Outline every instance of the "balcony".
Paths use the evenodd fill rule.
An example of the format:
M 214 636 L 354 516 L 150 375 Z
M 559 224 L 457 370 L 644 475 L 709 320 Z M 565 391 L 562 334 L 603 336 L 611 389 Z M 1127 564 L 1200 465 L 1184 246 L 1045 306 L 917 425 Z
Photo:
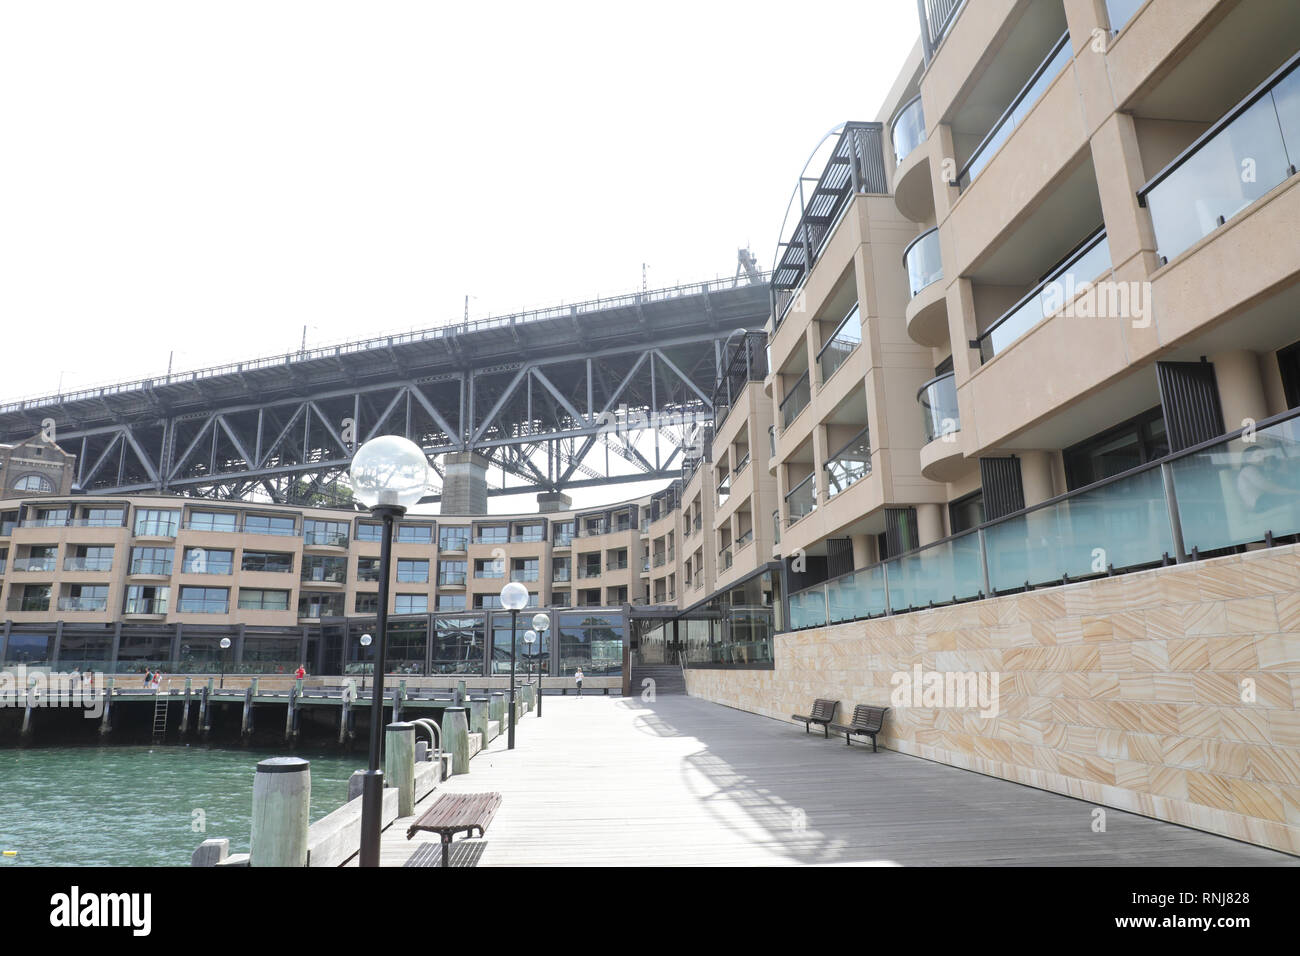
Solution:
M 1095 232 L 1068 254 L 1064 262 L 1055 266 L 1044 280 L 983 332 L 971 345 L 979 348 L 982 362 L 986 362 L 1003 351 L 1041 322 L 1057 313 L 1100 277 L 1109 272 L 1111 263 L 1106 235 L 1103 229 Z M 1116 314 L 1122 315 L 1127 309 L 1125 304 L 1116 303 Z
M 891 123 L 891 138 L 897 163 L 901 164 L 906 157 L 925 140 L 926 133 L 924 114 L 920 95 L 919 94 L 900 108 Z
M 816 485 L 814 479 L 814 474 L 810 473 L 791 490 L 785 497 L 787 516 L 787 524 L 791 525 L 816 510 Z
M 862 331 L 859 306 L 856 302 L 817 354 L 817 359 L 822 385 L 826 383 L 861 342 Z
M 138 558 L 131 561 L 129 567 L 129 574 L 136 575 L 168 576 L 172 574 L 173 565 L 172 561 L 164 559 L 156 559 Z
M 439 586 L 448 587 L 464 587 L 466 583 L 466 572 L 462 571 L 443 571 L 438 574 L 437 582 Z M 374 580 L 378 580 L 377 575 Z
M 799 415 L 810 402 L 810 379 L 809 374 L 806 370 L 785 396 L 780 405 L 783 428 L 787 430 Z
M 164 598 L 156 598 L 148 599 L 138 598 L 134 599 L 128 598 L 125 603 L 124 613 L 128 615 L 163 615 L 167 613 L 168 607 L 168 601 Z
M 303 567 L 301 574 L 301 580 L 305 582 L 342 584 L 346 583 L 346 571 L 341 568 Z
M 439 548 L 441 551 L 454 552 L 463 552 L 467 550 L 468 542 L 468 536 L 449 535 L 439 539 Z
M 935 51 L 950 28 L 964 4 L 966 0 L 922 0 L 918 5 L 924 61 L 928 64 L 933 57 Z
M 20 527 L 25 529 L 30 528 L 61 527 L 66 527 L 69 523 L 67 517 L 41 517 L 32 519 L 25 519 L 20 522 Z
M 929 381 L 918 390 L 917 399 L 922 408 L 925 440 L 927 443 L 942 439 L 961 429 L 954 373 L 948 372 Z
M 931 347 L 940 347 L 947 344 L 949 336 L 945 286 L 942 280 L 944 275 L 940 246 L 940 236 L 936 227 L 917 236 L 904 250 L 903 261 L 908 277 L 910 296 L 904 314 L 908 335 L 914 342 Z
M 50 608 L 50 595 L 15 595 L 11 596 L 6 606 L 10 612 L 48 612 Z
M 1020 91 L 973 152 L 958 174 L 958 188 L 963 191 L 968 188 L 1028 114 L 1051 84 L 1072 60 L 1069 34 L 1066 30 L 1056 41 Z
M 51 555 L 50 557 L 36 557 L 18 558 L 13 561 L 13 572 L 54 572 L 57 567 L 57 559 Z
M 891 123 L 891 134 L 897 162 L 894 177 L 895 204 L 903 215 L 915 222 L 925 222 L 934 215 L 934 196 L 931 181 L 931 172 L 927 151 L 920 149 L 926 138 L 925 120 L 921 98 L 919 94 L 901 107 Z
M 562 583 L 569 582 L 571 578 L 570 570 L 566 567 L 560 568 L 553 568 L 552 577 L 552 583 Z
M 747 449 L 739 459 L 733 470 L 733 475 L 738 475 L 750 464 L 751 458 L 750 454 Z
M 729 500 L 730 494 L 730 481 L 729 475 L 723 477 L 716 488 L 716 495 L 717 507 L 721 508 Z
M 627 559 L 611 561 L 606 564 L 606 570 L 611 572 L 627 570 L 628 566 Z
M 527 583 L 537 582 L 539 579 L 539 570 L 535 568 L 529 569 L 514 569 L 511 573 L 511 580 L 516 582 Z
M 177 613 L 228 614 L 228 600 L 212 599 L 181 599 L 177 605 Z
M 736 538 L 735 548 L 738 552 L 747 545 L 752 542 L 754 536 L 752 528 L 742 533 Z
M 107 610 L 107 597 L 96 598 L 92 597 L 79 597 L 65 596 L 58 599 L 58 610 L 62 612 L 103 612 Z
M 577 578 L 584 579 L 597 578 L 601 576 L 601 569 L 599 565 L 590 566 L 588 565 L 580 565 L 577 570 Z
M 914 298 L 924 289 L 943 278 L 943 272 L 938 227 L 925 232 L 913 240 L 905 249 L 903 256 L 903 263 L 908 273 L 910 296 Z
M 730 547 L 726 547 L 720 551 L 718 556 L 719 562 L 719 570 L 724 571 L 728 570 L 732 567 L 733 561 L 732 551 Z
M 349 537 L 347 532 L 338 533 L 334 532 L 310 531 L 303 534 L 305 546 L 319 546 L 344 548 L 348 547 Z
M 869 427 L 864 429 L 840 449 L 829 457 L 824 466 L 827 473 L 827 497 L 833 498 L 867 475 L 871 473 L 871 456 Z
M 1296 173 L 1300 157 L 1300 55 L 1296 56 L 1213 126 L 1139 191 L 1139 202 L 1149 208 L 1159 254 L 1166 263 L 1251 206 L 1256 201 Z
M 64 560 L 63 566 L 65 571 L 106 572 L 111 571 L 113 563 L 113 557 L 100 558 L 78 557 L 69 557 Z

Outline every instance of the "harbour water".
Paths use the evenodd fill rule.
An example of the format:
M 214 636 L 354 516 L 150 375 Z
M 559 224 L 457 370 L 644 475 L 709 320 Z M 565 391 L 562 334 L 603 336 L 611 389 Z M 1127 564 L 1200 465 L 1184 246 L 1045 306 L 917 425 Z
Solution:
M 91 746 L 0 749 L 0 851 L 18 851 L 16 856 L 0 856 L 0 866 L 188 866 L 193 850 L 208 837 L 230 837 L 232 853 L 249 851 L 253 781 L 257 760 L 287 753 L 246 748 L 221 749 L 198 746 Z M 343 805 L 351 772 L 365 767 L 366 755 L 300 751 L 295 754 L 311 761 L 312 783 L 311 817 L 314 821 Z

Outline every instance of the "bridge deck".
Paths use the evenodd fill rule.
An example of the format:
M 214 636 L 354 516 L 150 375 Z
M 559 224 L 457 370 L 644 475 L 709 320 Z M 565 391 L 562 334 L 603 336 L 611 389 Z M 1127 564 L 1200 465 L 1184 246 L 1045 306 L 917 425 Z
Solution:
M 880 864 L 925 865 L 1295 865 L 1297 858 L 1110 808 L 1105 833 L 1092 832 L 1091 804 L 893 752 L 805 735 L 801 728 L 684 696 L 664 696 L 651 705 L 634 698 L 547 699 L 543 718 L 526 717 L 518 727 L 518 749 L 509 753 L 503 736 L 473 762 L 470 774 L 454 777 L 433 792 L 501 791 L 505 799 L 483 842 L 454 851 L 452 865 L 471 860 L 480 865 Z M 383 866 L 437 865 L 427 840 L 406 840 L 407 817 L 384 832 Z

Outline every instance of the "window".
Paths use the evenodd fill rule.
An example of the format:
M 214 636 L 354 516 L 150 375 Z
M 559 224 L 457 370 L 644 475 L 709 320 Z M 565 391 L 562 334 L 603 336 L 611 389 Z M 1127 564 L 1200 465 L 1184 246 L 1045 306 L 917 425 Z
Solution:
M 107 609 L 108 595 L 108 585 L 71 585 L 65 595 L 60 597 L 58 607 L 60 611 L 78 612 L 93 611 L 103 611 Z
M 374 523 L 362 522 L 357 524 L 357 532 L 356 536 L 358 541 L 382 541 L 382 525 Z
M 865 428 L 838 451 L 834 453 L 826 463 L 828 497 L 833 497 L 846 489 L 863 477 L 870 473 L 871 467 L 869 428 Z
M 623 653 L 624 623 L 621 615 L 602 615 L 567 613 L 559 615 L 559 673 L 568 677 L 581 667 L 586 676 L 616 676 L 621 674 Z
M 52 589 L 52 585 L 42 584 L 38 585 L 25 585 L 20 595 L 12 596 L 9 605 L 9 610 L 24 611 L 49 611 Z
M 557 522 L 553 528 L 553 545 L 559 547 L 569 546 L 574 536 L 575 524 L 573 521 Z
M 431 674 L 459 674 L 482 675 L 484 668 L 486 633 L 484 615 L 447 617 L 439 616 L 434 619 L 432 630 L 431 663 Z
M 66 558 L 64 562 L 64 569 L 71 571 L 82 571 L 105 572 L 112 570 L 114 551 L 114 546 L 73 546 L 74 554 Z
M 486 526 L 481 526 L 477 529 L 476 538 L 476 543 L 507 543 L 509 539 L 508 526 L 504 525 L 488 525 Z
M 234 513 L 191 511 L 187 527 L 192 530 L 222 532 L 235 532 L 237 528 L 237 515 Z
M 397 563 L 397 582 L 402 583 L 427 583 L 429 579 L 429 560 L 399 559 Z
M 449 561 L 444 560 L 439 562 L 438 585 L 463 586 L 466 582 L 466 572 L 467 564 L 465 560 Z
M 152 536 L 175 537 L 180 511 L 152 509 L 137 509 L 135 519 L 134 534 L 138 536 Z
M 378 597 L 377 593 L 370 593 L 362 592 L 356 594 L 354 608 L 355 612 L 360 613 L 377 613 L 378 609 Z
M 184 550 L 182 573 L 230 575 L 233 571 L 233 550 L 226 550 L 206 549 L 198 547 L 190 547 Z
M 500 578 L 504 577 L 504 573 L 503 562 L 492 559 L 475 559 L 474 564 L 474 574 L 475 578 Z
M 180 587 L 180 593 L 177 607 L 177 611 L 181 613 L 207 613 L 226 614 L 228 609 L 228 588 L 211 588 L 191 586 Z
M 561 581 L 568 582 L 571 578 L 570 559 L 566 557 L 562 558 L 554 558 L 552 564 L 552 582 Z
M 357 565 L 357 578 L 358 582 L 378 582 L 380 578 L 380 559 L 372 557 L 359 557 Z
M 240 570 L 254 572 L 291 573 L 293 569 L 293 555 L 288 553 L 253 551 L 243 551 Z
M 305 581 L 340 583 L 346 582 L 347 561 L 345 557 L 339 556 L 303 555 L 301 579 Z
M 122 508 L 92 507 L 83 510 L 83 516 L 77 523 L 82 526 L 97 527 L 122 527 L 125 512 Z
M 344 596 L 340 593 L 329 593 L 301 592 L 299 600 L 298 617 L 305 618 L 340 617 L 344 615 Z
M 1119 425 L 1098 434 L 1064 451 L 1063 456 L 1068 490 L 1072 491 L 1162 457 L 1170 452 L 1165 432 L 1162 407 L 1158 406 Z
M 496 609 L 502 607 L 500 594 L 476 594 L 474 597 L 474 607 L 477 609 Z
M 955 500 L 949 504 L 949 510 L 951 533 L 955 535 L 984 523 L 985 517 L 983 495 L 983 491 L 977 491 Z
M 18 479 L 14 486 L 15 491 L 45 494 L 52 494 L 56 492 L 53 482 L 45 476 L 37 474 L 29 474 Z
M 50 508 L 46 509 L 37 509 L 34 513 L 34 518 L 23 523 L 25 527 L 42 527 L 65 526 L 68 522 L 69 512 L 68 508 Z
M 152 547 L 133 547 L 131 553 L 130 574 L 147 574 L 170 575 L 172 571 L 174 552 L 172 548 Z
M 428 596 L 424 594 L 396 594 L 395 599 L 395 614 L 428 613 Z
M 409 543 L 432 543 L 432 527 L 428 525 L 414 525 L 400 524 L 397 531 L 397 541 Z
M 281 611 L 289 609 L 289 591 L 284 590 L 254 589 L 240 588 L 238 604 L 240 609 Z
M 303 524 L 304 543 L 308 545 L 317 545 L 345 547 L 348 540 L 348 527 L 346 522 L 304 519 Z
M 532 542 L 543 541 L 545 538 L 545 525 L 540 523 L 517 525 L 514 540 L 521 542 Z
M 268 534 L 283 536 L 294 536 L 296 532 L 296 523 L 295 518 L 287 516 L 283 517 L 260 515 L 248 515 L 244 522 L 244 531 L 250 533 Z
M 462 593 L 456 594 L 438 595 L 435 607 L 439 610 L 464 610 L 466 607 L 466 595 Z
M 462 551 L 466 549 L 468 541 L 468 527 L 439 527 L 439 549 L 450 551 Z
M 170 589 L 168 587 L 140 586 L 128 586 L 124 611 L 128 614 L 166 614 Z
M 823 384 L 827 381 L 861 342 L 861 323 L 859 307 L 856 302 L 823 346 L 817 358 Z
M 512 566 L 511 580 L 519 582 L 535 582 L 539 580 L 539 558 L 526 558 L 524 559 L 513 559 Z

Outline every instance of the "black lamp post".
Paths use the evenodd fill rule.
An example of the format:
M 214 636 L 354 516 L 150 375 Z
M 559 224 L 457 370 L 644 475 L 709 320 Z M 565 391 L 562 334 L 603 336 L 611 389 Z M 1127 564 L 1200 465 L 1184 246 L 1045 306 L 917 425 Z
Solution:
M 220 688 L 224 690 L 224 675 L 226 663 L 226 651 L 231 647 L 231 641 L 229 637 L 222 637 L 219 643 L 221 651 L 221 671 Z
M 515 749 L 515 704 L 516 644 L 518 611 L 527 606 L 528 592 L 524 586 L 516 581 L 505 584 L 500 594 L 502 607 L 511 610 L 511 642 L 508 705 L 509 710 L 508 723 L 508 749 Z
M 538 612 L 532 619 L 533 628 L 538 633 L 537 686 L 537 709 L 536 716 L 541 717 L 542 711 L 541 656 L 543 652 L 544 636 L 550 625 L 550 616 L 543 612 Z
M 526 672 L 526 680 L 531 684 L 532 674 L 531 658 L 533 657 L 533 648 L 538 639 L 538 633 L 531 628 L 525 631 L 523 638 L 526 649 L 526 656 L 530 659 L 529 666 Z
M 391 570 L 391 546 L 395 521 L 425 494 L 428 486 L 428 462 L 421 448 L 404 438 L 390 435 L 373 439 L 361 447 L 354 456 L 349 471 L 355 497 L 370 508 L 371 514 L 381 519 L 382 529 L 377 621 L 377 642 L 375 654 L 370 725 L 369 768 L 362 776 L 362 826 L 359 864 L 363 867 L 379 867 L 383 785 L 381 761 L 389 585 Z
M 368 648 L 371 646 L 373 639 L 369 633 L 365 633 L 359 638 L 359 643 L 362 648 Z M 360 667 L 362 675 L 362 684 L 360 693 L 365 694 L 366 674 L 364 660 L 359 660 L 358 663 Z

